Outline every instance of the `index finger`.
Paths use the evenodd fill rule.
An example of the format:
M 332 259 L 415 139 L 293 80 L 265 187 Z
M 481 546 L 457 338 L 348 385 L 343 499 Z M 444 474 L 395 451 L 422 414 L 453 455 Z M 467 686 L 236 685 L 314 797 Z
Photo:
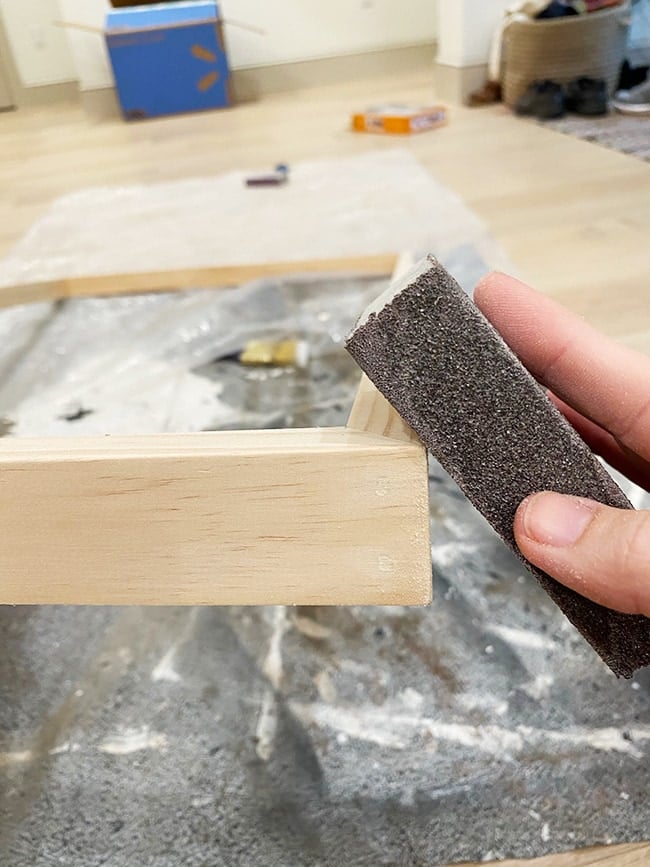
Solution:
M 506 342 L 534 376 L 568 404 L 608 431 L 623 444 L 646 459 L 650 459 L 650 358 L 620 345 L 606 337 L 557 303 L 530 288 L 520 281 L 500 273 L 492 273 L 482 279 L 475 290 L 474 299 L 479 308 L 501 334 Z

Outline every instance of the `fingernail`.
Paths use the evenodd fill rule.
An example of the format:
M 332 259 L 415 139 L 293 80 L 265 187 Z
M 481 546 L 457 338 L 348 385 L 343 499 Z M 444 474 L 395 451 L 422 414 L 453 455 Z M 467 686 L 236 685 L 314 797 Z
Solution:
M 530 496 L 522 505 L 523 514 L 522 519 L 524 531 L 529 538 L 537 542 L 555 547 L 570 547 L 579 540 L 595 516 L 596 504 L 579 498 L 547 492 Z

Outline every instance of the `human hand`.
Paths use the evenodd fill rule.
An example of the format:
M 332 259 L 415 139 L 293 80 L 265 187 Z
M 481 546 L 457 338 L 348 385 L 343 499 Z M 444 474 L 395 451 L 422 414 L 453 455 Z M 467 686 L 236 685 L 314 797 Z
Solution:
M 650 358 L 616 344 L 556 303 L 511 277 L 493 272 L 481 281 L 474 292 L 474 301 L 535 378 L 549 389 L 549 396 L 594 452 L 643 488 L 650 491 Z M 516 512 L 514 531 L 518 547 L 528 560 L 565 585 L 596 602 L 622 612 L 650 615 L 650 511 L 617 510 L 591 500 L 543 491 L 526 498 Z

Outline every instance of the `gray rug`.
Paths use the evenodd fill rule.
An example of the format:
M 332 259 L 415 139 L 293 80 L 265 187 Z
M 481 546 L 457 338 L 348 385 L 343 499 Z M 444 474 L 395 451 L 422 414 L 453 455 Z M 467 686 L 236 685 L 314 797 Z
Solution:
M 599 118 L 587 118 L 575 116 L 569 116 L 558 120 L 546 122 L 544 125 L 563 133 L 596 143 L 602 146 L 625 153 L 646 161 L 650 161 L 650 117 L 636 117 L 615 113 Z

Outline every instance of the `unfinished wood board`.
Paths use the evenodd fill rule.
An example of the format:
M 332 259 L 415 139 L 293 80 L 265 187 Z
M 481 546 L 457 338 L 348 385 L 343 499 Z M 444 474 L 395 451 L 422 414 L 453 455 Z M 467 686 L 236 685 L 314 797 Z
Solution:
M 420 445 L 342 428 L 325 429 L 229 432 L 137 437 L 30 439 L 5 440 L 0 448 L 1 505 L 0 604 L 292 604 L 315 605 L 354 604 L 426 604 L 431 593 L 426 460 Z
M 352 407 L 347 426 L 353 429 L 364 430 L 381 435 L 409 442 L 419 443 L 424 450 L 417 435 L 402 418 L 366 375 L 362 374 L 358 390 Z M 410 269 L 415 262 L 414 257 L 411 251 L 404 251 L 396 258 L 391 279 L 395 280 Z
M 403 419 L 386 399 L 375 387 L 365 374 L 363 374 L 348 421 L 347 426 L 352 429 L 368 431 L 383 436 L 398 440 L 420 444 L 422 449 L 424 449 L 417 435 Z
M 650 843 L 637 843 L 603 847 L 596 847 L 546 856 L 532 860 L 526 859 L 509 860 L 498 862 L 501 867 L 647 867 L 650 863 Z M 485 867 L 485 862 L 481 864 L 466 864 L 465 867 Z
M 200 288 L 219 288 L 235 286 L 258 279 L 295 274 L 341 273 L 352 272 L 367 275 L 387 275 L 391 273 L 396 259 L 396 254 L 381 254 L 377 255 L 262 263 L 244 265 L 201 267 L 178 270 L 167 270 L 62 278 L 47 281 L 6 286 L 0 286 L 0 308 L 21 304 L 94 296 L 108 296 L 144 292 L 170 291 Z

